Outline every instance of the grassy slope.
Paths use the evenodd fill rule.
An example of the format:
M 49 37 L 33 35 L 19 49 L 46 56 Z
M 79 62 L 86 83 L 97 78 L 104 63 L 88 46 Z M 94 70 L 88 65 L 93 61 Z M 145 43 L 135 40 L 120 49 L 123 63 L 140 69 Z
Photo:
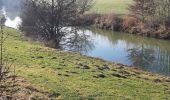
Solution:
M 127 6 L 128 8 L 128 5 L 132 3 L 132 0 L 95 0 L 95 2 L 96 2 L 94 6 L 91 10 L 90 12 L 93 13 L 103 13 L 101 14 L 105 13 L 103 14 L 107 13 L 111 13 L 122 14 L 128 13 Z
M 8 57 L 12 59 L 16 59 L 14 63 L 16 66 L 18 75 L 23 77 L 28 80 L 34 85 L 41 88 L 49 91 L 59 98 L 64 99 L 81 99 L 79 98 L 88 99 L 95 99 L 104 100 L 102 99 L 108 100 L 112 100 L 113 98 L 123 100 L 123 99 L 146 100 L 158 100 L 162 99 L 163 100 L 170 99 L 170 85 L 168 82 L 170 79 L 165 78 L 157 75 L 153 75 L 137 70 L 119 66 L 102 60 L 83 56 L 73 53 L 64 52 L 45 47 L 37 43 L 32 43 L 23 39 L 20 35 L 18 31 L 9 28 L 5 28 L 6 32 L 13 35 L 8 38 L 6 42 L 6 53 L 8 53 Z M 105 70 L 99 70 L 96 66 L 102 68 L 103 66 L 107 66 L 111 69 Z M 105 78 L 96 78 L 97 74 L 102 74 L 106 76 Z M 84 64 L 90 67 L 90 69 L 82 69 Z

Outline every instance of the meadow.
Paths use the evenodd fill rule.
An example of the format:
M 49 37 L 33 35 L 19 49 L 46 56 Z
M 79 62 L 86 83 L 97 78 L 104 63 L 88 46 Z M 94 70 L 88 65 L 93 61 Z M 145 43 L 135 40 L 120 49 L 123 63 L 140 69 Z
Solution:
M 127 6 L 133 2 L 132 0 L 95 0 L 95 1 L 94 5 L 90 11 L 90 13 L 93 13 L 106 14 L 114 13 L 119 14 L 127 14 L 128 12 L 127 8 L 129 7 Z
M 133 68 L 129 68 L 123 65 L 119 64 L 115 64 L 111 62 L 107 62 L 101 59 L 84 56 L 77 53 L 66 52 L 46 47 L 42 44 L 37 42 L 32 42 L 25 38 L 19 31 L 9 28 L 5 28 L 5 33 L 12 34 L 8 38 L 5 43 L 5 49 L 4 53 L 6 58 L 11 59 L 8 61 L 13 63 L 16 67 L 17 76 L 19 76 L 30 82 L 34 86 L 41 89 L 49 92 L 54 97 L 58 99 L 65 100 L 69 99 L 70 100 L 77 100 L 84 99 L 95 100 L 93 99 L 100 100 L 112 100 L 113 98 L 117 100 L 122 100 L 126 99 L 133 100 L 166 100 L 170 99 L 170 79 L 162 76 L 141 71 Z

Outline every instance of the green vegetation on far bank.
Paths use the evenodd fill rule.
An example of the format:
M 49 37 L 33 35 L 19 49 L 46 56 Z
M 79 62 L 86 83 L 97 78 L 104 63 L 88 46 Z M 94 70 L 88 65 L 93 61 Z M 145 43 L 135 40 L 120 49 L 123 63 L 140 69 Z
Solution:
M 106 14 L 114 13 L 119 14 L 127 14 L 128 12 L 127 8 L 129 7 L 127 6 L 133 2 L 132 0 L 95 0 L 95 2 L 94 6 L 90 11 L 90 13 L 93 13 Z
M 163 39 L 169 40 L 170 38 L 170 19 L 169 21 L 170 14 L 169 12 L 170 4 L 165 1 L 147 1 L 143 2 L 142 0 L 108 0 L 104 1 L 100 0 L 96 0 L 96 2 L 94 6 L 91 11 L 92 11 L 92 13 L 87 15 L 78 22 L 83 25 L 88 25 L 90 21 L 91 23 L 89 24 L 94 25 L 98 28 L 107 30 L 118 31 L 122 31 L 127 33 L 139 35 L 149 37 Z M 95 9 L 100 9 L 98 10 L 102 12 L 99 12 Z M 160 9 L 164 7 L 166 8 L 164 9 Z
M 5 28 L 5 32 L 12 34 L 6 41 L 6 48 L 5 53 L 11 60 L 15 59 L 14 63 L 17 71 L 17 75 L 22 77 L 30 81 L 33 85 L 48 91 L 54 95 L 51 96 L 56 96 L 56 98 L 61 99 L 68 100 L 85 99 L 110 100 L 114 99 L 119 100 L 125 99 L 136 100 L 166 100 L 170 99 L 170 78 L 168 78 L 154 74 L 154 75 L 138 70 L 132 68 L 128 68 L 122 65 L 112 64 L 114 63 L 104 61 L 100 59 L 83 56 L 77 53 L 66 52 L 45 47 L 39 43 L 31 42 L 27 40 L 16 30 L 9 28 Z

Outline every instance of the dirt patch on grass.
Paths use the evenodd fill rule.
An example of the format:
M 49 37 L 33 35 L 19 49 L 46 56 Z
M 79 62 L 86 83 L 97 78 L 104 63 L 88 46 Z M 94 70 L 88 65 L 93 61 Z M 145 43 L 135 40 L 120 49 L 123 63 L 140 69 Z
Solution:
M 8 89 L 11 91 L 4 92 L 2 96 L 1 95 L 0 100 L 46 100 L 53 99 L 50 97 L 50 93 L 49 93 L 45 91 L 40 89 L 33 86 L 27 81 L 24 79 L 20 77 L 16 77 L 15 81 L 11 81 L 13 80 L 10 78 L 7 79 L 8 82 L 13 82 L 13 86 L 9 87 L 5 87 L 7 88 L 11 88 L 12 89 Z

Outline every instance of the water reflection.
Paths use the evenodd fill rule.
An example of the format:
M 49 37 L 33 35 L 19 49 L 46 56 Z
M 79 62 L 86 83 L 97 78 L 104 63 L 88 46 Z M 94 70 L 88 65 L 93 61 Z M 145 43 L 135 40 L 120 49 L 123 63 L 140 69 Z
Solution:
M 66 50 L 74 52 L 78 52 L 82 54 L 86 54 L 88 52 L 93 50 L 94 46 L 92 41 L 86 38 L 83 37 L 85 36 L 81 37 L 83 36 L 79 36 L 79 38 L 72 38 L 74 42 L 71 43 L 71 44 L 63 46 L 65 47 L 64 50 Z
M 133 48 L 128 50 L 127 52 L 129 53 L 128 58 L 132 61 L 132 65 L 137 66 L 135 67 L 140 66 L 149 66 L 147 65 L 152 66 L 154 62 L 156 59 L 154 55 L 155 51 L 152 49 L 142 46 L 143 47 L 135 47 Z
M 110 61 L 121 63 L 129 65 L 131 65 L 141 68 L 139 69 L 144 69 L 144 70 L 165 75 L 170 75 L 170 45 L 169 47 L 170 41 L 167 41 L 150 38 L 143 37 L 131 35 L 130 34 L 116 33 L 101 30 L 97 29 L 90 29 L 93 31 L 89 31 L 88 34 L 91 34 L 91 37 L 97 41 L 94 42 L 97 42 L 95 46 L 97 47 L 91 53 L 90 51 L 88 55 L 91 55 L 95 57 L 100 57 Z
M 66 38 L 65 36 L 62 40 L 62 42 L 61 46 L 62 44 L 62 49 L 65 50 L 71 51 L 74 52 L 78 52 L 82 54 L 86 54 L 87 52 L 92 51 L 95 46 L 94 47 L 93 41 L 89 35 L 87 33 L 86 35 L 86 30 L 82 29 L 81 29 L 78 27 L 70 27 L 64 30 L 67 31 Z

